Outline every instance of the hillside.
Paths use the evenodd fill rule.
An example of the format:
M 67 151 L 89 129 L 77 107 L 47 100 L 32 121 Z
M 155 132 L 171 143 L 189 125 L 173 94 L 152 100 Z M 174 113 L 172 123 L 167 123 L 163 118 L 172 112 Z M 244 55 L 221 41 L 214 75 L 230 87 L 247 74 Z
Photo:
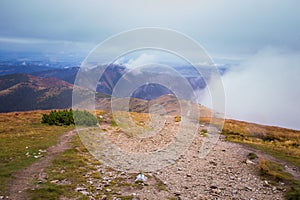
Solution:
M 0 112 L 21 111 L 41 109 L 55 109 L 66 108 L 71 107 L 72 91 L 73 85 L 64 81 L 60 80 L 56 78 L 42 78 L 30 75 L 24 74 L 14 74 L 10 75 L 0 76 Z
M 72 105 L 72 95 L 73 85 L 58 78 L 60 78 L 64 78 L 68 74 L 72 77 L 72 73 L 68 73 L 67 69 L 66 73 L 57 78 L 51 76 L 56 76 L 56 69 L 55 71 L 39 73 L 40 76 L 35 76 L 27 74 L 15 74 L 0 76 L 0 112 L 23 111 L 41 109 L 55 109 L 70 108 Z M 133 95 L 138 97 L 131 97 L 129 101 L 129 111 L 138 112 L 148 112 L 148 108 L 155 104 L 163 106 L 166 110 L 166 114 L 180 114 L 179 101 L 169 90 L 162 86 L 153 84 L 149 84 L 139 88 L 134 93 Z M 109 111 L 111 108 L 111 97 L 105 93 L 110 93 L 110 88 L 114 86 L 116 80 L 112 79 L 108 80 L 109 75 L 107 73 L 103 78 L 106 89 L 101 89 L 104 93 L 98 92 L 96 95 L 96 109 Z M 120 105 L 124 103 L 126 98 L 113 98 L 113 102 L 118 101 Z M 45 77 L 40 77 L 43 73 Z M 72 69 L 71 72 L 75 72 Z
M 155 77 L 161 80 L 173 80 L 177 78 L 168 74 L 159 73 L 154 70 L 150 71 L 140 71 L 140 74 L 136 75 L 125 75 L 128 73 L 129 69 L 122 65 L 110 64 L 106 69 L 99 81 L 96 90 L 100 93 L 111 95 L 116 85 L 121 78 L 124 80 L 123 85 L 133 85 L 138 80 L 142 80 L 151 77 Z M 169 94 L 173 94 L 169 89 L 161 85 L 152 83 L 141 85 L 131 94 L 131 97 L 136 98 L 147 100 L 152 100 L 157 98 L 163 95 Z M 79 68 L 77 67 L 71 67 L 73 68 L 56 69 L 34 72 L 31 73 L 32 75 L 41 77 L 46 78 L 52 77 L 60 79 L 69 83 L 74 84 Z M 206 84 L 203 77 L 200 75 L 195 75 L 195 71 L 191 69 L 182 67 L 183 68 L 179 68 L 179 72 L 184 68 L 184 76 L 194 90 L 197 90 L 205 88 Z M 81 73 L 83 73 L 87 77 L 93 77 L 97 72 L 99 68 L 104 66 L 99 66 L 97 67 Z M 207 79 L 210 75 L 210 71 L 206 69 L 203 69 L 203 74 Z M 173 85 L 176 88 L 180 88 L 180 82 L 174 82 Z M 189 96 L 186 97 L 188 100 Z
M 72 68 L 55 69 L 41 70 L 43 71 L 33 72 L 31 73 L 32 75 L 44 78 L 56 78 L 67 82 L 71 84 L 74 84 L 75 78 L 76 80 L 76 75 L 79 69 L 79 67 L 70 67 Z

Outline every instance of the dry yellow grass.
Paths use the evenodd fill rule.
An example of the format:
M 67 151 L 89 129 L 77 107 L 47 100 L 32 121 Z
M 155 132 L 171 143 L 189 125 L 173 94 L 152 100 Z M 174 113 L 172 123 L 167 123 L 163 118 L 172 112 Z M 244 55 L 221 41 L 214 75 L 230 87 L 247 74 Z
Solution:
M 300 131 L 277 127 L 271 126 L 267 126 L 251 123 L 244 122 L 235 120 L 225 120 L 223 130 L 223 134 L 226 135 L 226 138 L 231 141 L 236 142 L 247 144 L 264 151 L 278 158 L 288 161 L 296 166 L 300 167 Z

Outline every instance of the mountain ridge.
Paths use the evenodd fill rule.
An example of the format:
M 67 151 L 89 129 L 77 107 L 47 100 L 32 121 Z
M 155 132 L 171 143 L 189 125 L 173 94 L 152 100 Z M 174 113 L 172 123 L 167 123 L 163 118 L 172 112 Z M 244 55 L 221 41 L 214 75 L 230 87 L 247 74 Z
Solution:
M 11 75 L 0 76 L 0 80 L 1 89 L 0 94 L 0 112 L 23 111 L 41 109 L 58 109 L 63 108 L 70 107 L 71 103 L 71 99 L 70 98 L 72 94 L 73 85 L 59 79 L 53 78 L 42 78 L 26 74 L 15 74 Z

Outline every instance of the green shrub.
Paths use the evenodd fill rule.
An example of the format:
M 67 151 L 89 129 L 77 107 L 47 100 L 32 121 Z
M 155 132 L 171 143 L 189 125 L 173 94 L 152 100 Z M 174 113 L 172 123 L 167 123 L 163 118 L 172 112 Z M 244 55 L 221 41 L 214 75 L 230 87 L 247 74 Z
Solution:
M 98 122 L 95 116 L 90 113 L 86 111 L 78 111 L 80 110 L 73 111 L 71 108 L 70 110 L 66 110 L 58 111 L 54 110 L 52 111 L 48 114 L 44 114 L 42 117 L 42 123 L 47 123 L 50 125 L 55 125 L 59 126 L 66 125 L 68 126 L 74 124 L 81 126 L 81 125 L 92 126 L 97 124 Z
M 68 125 L 74 124 L 73 113 L 72 109 L 68 110 L 66 110 L 58 111 L 54 110 L 52 111 L 48 114 L 43 114 L 42 119 L 42 123 L 48 123 L 50 125 L 65 125 L 70 126 Z
M 94 115 L 87 111 L 81 111 L 77 110 L 73 113 L 75 124 L 81 126 L 87 125 L 85 126 L 93 126 L 97 125 L 98 121 Z

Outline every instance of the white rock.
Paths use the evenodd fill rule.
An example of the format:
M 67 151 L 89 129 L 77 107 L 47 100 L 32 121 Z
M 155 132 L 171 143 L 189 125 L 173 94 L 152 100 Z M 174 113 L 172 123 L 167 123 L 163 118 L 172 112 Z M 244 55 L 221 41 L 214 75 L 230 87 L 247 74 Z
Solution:
M 252 191 L 252 188 L 248 186 L 245 186 L 245 189 L 249 191 Z
M 237 194 L 238 192 L 238 190 L 234 189 L 233 191 L 232 189 L 232 194 Z
M 255 163 L 248 159 L 246 159 L 246 164 L 255 164 Z
M 85 191 L 87 189 L 83 187 L 78 187 L 74 190 L 78 192 L 82 191 Z
M 136 181 L 142 181 L 143 182 L 147 180 L 147 177 L 141 173 L 139 174 L 138 174 L 135 180 Z
M 126 175 L 126 172 L 123 171 L 119 174 L 122 175 Z
M 85 191 L 80 191 L 80 193 L 82 193 L 84 195 L 89 195 L 89 192 Z

